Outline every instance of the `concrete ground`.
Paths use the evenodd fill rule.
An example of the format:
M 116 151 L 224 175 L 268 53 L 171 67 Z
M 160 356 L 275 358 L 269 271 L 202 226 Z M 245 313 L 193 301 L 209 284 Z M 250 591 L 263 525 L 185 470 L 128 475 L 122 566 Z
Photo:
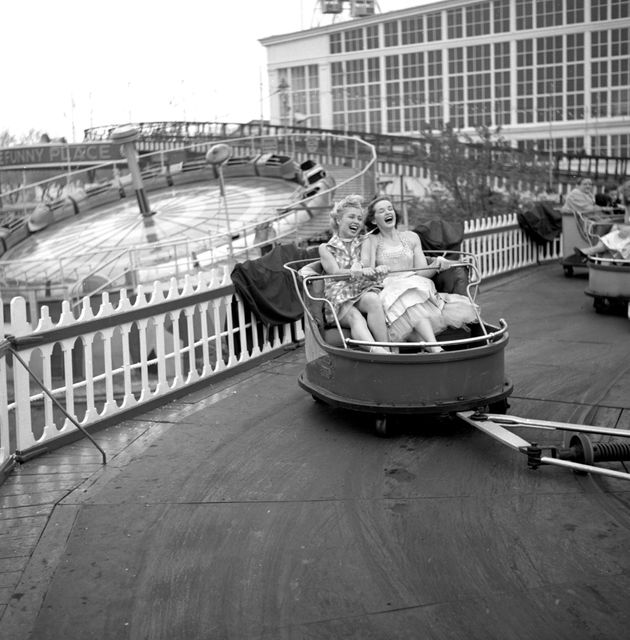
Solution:
M 79 442 L 21 465 L 0 488 L 0 629 L 3 640 L 171 639 L 399 639 L 626 638 L 630 622 L 630 482 L 576 473 L 553 467 L 528 470 L 524 456 L 460 421 L 407 416 L 395 419 L 392 438 L 375 437 L 370 415 L 341 411 L 316 402 L 295 383 L 305 363 L 301 346 L 259 367 L 96 435 L 110 457 L 106 467 L 89 441 Z M 479 299 L 488 322 L 504 317 L 510 327 L 505 366 L 514 383 L 510 415 L 630 429 L 630 322 L 627 317 L 595 314 L 584 277 L 564 278 L 561 266 L 554 263 L 483 283 Z M 567 438 L 558 432 L 542 432 L 537 442 L 562 444 Z

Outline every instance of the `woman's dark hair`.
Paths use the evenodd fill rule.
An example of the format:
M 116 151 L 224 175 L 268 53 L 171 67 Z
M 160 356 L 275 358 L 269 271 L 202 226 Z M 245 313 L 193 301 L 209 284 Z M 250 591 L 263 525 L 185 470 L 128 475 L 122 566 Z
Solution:
M 368 232 L 381 233 L 374 221 L 375 213 L 375 208 L 378 203 L 383 201 L 387 201 L 393 204 L 391 196 L 383 195 L 382 196 L 378 196 L 369 202 L 366 209 L 365 227 Z M 395 227 L 398 227 L 399 217 L 395 207 L 394 206 L 395 220 Z

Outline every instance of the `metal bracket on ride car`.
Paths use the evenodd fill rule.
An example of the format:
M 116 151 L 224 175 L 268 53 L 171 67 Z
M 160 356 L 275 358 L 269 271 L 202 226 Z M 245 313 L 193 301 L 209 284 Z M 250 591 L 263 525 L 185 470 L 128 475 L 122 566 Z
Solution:
M 477 411 L 464 411 L 456 413 L 461 419 L 500 442 L 526 455 L 528 467 L 535 469 L 544 464 L 569 468 L 578 473 L 592 473 L 626 480 L 630 480 L 630 473 L 597 466 L 593 463 L 616 461 L 622 462 L 630 460 L 630 443 L 621 442 L 595 443 L 588 438 L 588 434 L 630 438 L 630 430 L 530 419 L 500 414 L 488 414 Z M 554 430 L 575 432 L 570 440 L 568 449 L 551 446 L 540 446 L 535 442 L 529 442 L 505 427 L 518 428 L 535 428 L 545 430 Z

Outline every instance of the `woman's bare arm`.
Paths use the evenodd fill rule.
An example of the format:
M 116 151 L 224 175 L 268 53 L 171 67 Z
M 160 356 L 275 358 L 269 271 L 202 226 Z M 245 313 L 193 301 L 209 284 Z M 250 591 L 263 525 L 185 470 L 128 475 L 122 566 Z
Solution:
M 342 270 L 339 266 L 336 260 L 330 251 L 324 243 L 319 246 L 319 254 L 322 265 L 324 272 L 330 275 L 341 273 L 346 273 L 350 271 L 343 269 Z
M 375 247 L 374 240 L 373 236 L 368 236 L 364 241 L 361 248 L 361 261 L 364 266 L 371 267 L 375 267 Z

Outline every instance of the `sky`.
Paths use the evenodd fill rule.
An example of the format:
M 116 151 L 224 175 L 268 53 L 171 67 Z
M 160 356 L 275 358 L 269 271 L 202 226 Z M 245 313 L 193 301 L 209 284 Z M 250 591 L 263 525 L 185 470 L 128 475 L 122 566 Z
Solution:
M 48 133 L 51 138 L 64 136 L 70 142 L 81 142 L 86 127 L 132 122 L 170 120 L 244 122 L 269 115 L 265 48 L 258 42 L 260 38 L 307 29 L 331 21 L 316 11 L 317 0 L 170 0 L 108 0 L 104 2 L 87 2 L 83 0 L 5 0 L 2 9 L 2 34 L 0 38 L 0 58 L 3 68 L 0 95 L 0 128 L 19 138 L 32 129 Z M 381 13 L 428 4 L 433 0 L 376 0 Z

